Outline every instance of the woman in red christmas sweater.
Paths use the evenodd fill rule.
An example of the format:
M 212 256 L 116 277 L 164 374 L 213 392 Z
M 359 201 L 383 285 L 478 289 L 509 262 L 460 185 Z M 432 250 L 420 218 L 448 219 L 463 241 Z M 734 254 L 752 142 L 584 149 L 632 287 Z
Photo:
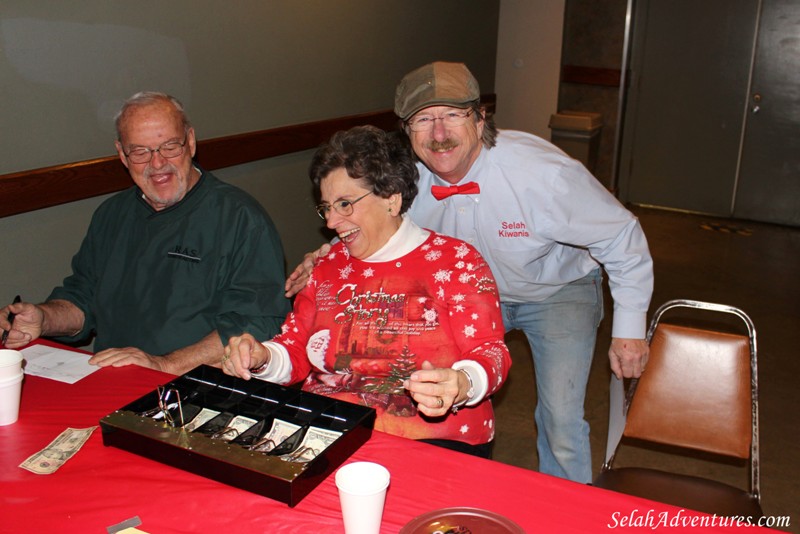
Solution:
M 322 201 L 316 210 L 340 239 L 325 257 L 320 258 L 306 287 L 297 295 L 292 313 L 286 318 L 281 334 L 262 344 L 248 334 L 231 339 L 221 366 L 226 373 L 247 379 L 254 377 L 286 385 L 304 380 L 303 390 L 373 407 L 377 413 L 375 429 L 487 457 L 494 437 L 494 416 L 490 397 L 504 383 L 511 361 L 506 345 L 496 286 L 491 271 L 479 253 L 465 242 L 423 229 L 403 215 L 416 195 L 418 175 L 410 147 L 399 136 L 371 127 L 359 127 L 337 134 L 315 154 L 309 173 Z

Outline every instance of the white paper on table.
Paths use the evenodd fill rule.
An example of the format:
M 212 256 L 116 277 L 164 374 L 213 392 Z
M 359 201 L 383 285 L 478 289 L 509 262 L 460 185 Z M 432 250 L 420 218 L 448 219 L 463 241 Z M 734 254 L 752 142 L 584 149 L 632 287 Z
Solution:
M 42 345 L 34 345 L 21 350 L 25 360 L 24 369 L 25 374 L 52 379 L 72 384 L 100 368 L 88 363 L 90 355 L 84 353 Z

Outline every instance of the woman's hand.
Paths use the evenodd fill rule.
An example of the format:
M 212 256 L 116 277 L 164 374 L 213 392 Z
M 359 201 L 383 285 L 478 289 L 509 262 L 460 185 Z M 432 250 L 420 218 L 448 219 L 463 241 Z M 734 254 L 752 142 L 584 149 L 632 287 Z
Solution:
M 452 406 L 466 398 L 469 387 L 468 381 L 462 372 L 449 368 L 434 368 L 430 362 L 424 361 L 421 369 L 412 373 L 408 379 L 404 381 L 403 386 L 417 403 L 419 411 L 430 417 L 439 417 L 445 415 Z
M 268 350 L 250 334 L 244 334 L 241 336 L 235 336 L 230 338 L 227 346 L 225 347 L 221 365 L 221 368 L 225 374 L 238 377 L 249 380 L 251 377 L 250 369 L 257 369 L 270 361 L 270 354 Z

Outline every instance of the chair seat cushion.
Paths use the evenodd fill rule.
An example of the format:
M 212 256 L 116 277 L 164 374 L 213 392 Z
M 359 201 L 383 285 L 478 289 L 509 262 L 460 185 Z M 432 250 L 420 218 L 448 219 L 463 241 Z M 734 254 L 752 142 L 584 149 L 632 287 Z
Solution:
M 713 480 L 643 468 L 619 468 L 601 472 L 594 482 L 595 486 L 668 504 L 679 507 L 721 516 L 742 516 L 756 518 L 763 517 L 763 512 L 758 500 L 745 491 Z

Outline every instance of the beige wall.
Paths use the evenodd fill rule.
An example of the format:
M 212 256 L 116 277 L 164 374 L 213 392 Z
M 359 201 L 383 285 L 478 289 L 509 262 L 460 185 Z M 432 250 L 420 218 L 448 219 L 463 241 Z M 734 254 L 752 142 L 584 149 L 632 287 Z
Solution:
M 500 128 L 528 131 L 546 139 L 550 139 L 549 120 L 551 114 L 557 112 L 565 0 L 501 0 L 499 22 L 495 89 L 498 101 L 496 121 Z
M 494 92 L 499 1 L 357 0 L 290 0 L 223 2 L 212 0 L 178 0 L 168 3 L 130 3 L 90 0 L 78 2 L 3 0 L 0 15 L 0 175 L 113 154 L 113 114 L 126 97 L 144 88 L 172 92 L 184 102 L 201 139 L 333 117 L 390 108 L 396 83 L 407 71 L 433 60 L 466 61 L 486 92 Z M 0 302 L 8 302 L 19 292 L 26 300 L 41 301 L 69 271 L 70 258 L 77 249 L 95 209 L 102 197 L 0 219 L 3 253 L 0 262 Z M 307 151 L 218 171 L 216 175 L 254 194 L 270 212 L 283 238 L 289 265 L 294 266 L 305 252 L 322 241 L 306 171 L 311 153 Z

